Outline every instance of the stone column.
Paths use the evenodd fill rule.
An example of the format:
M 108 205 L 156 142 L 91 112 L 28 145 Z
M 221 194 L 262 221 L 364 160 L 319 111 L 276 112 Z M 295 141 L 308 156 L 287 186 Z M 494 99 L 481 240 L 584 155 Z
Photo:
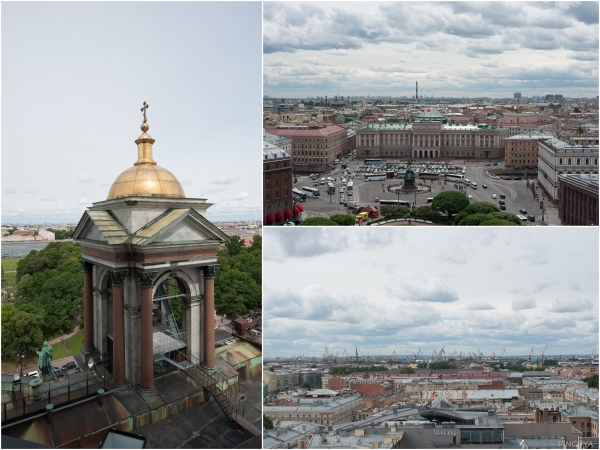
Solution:
M 124 283 L 126 272 L 119 272 L 109 271 L 113 288 L 113 377 L 115 385 L 120 386 L 125 385 L 125 339 L 124 316 Z
M 214 344 L 215 340 L 214 331 L 214 279 L 217 265 L 203 267 L 204 283 L 204 365 L 209 369 L 215 369 L 215 351 Z
M 153 332 L 152 309 L 152 293 L 153 283 L 157 273 L 153 272 L 146 273 L 138 271 L 137 275 L 140 281 L 141 291 L 141 320 L 140 343 L 140 357 L 141 361 L 140 365 L 141 379 L 139 389 L 142 393 L 153 393 L 154 389 L 153 378 Z
M 84 284 L 83 288 L 84 304 L 84 345 L 82 349 L 83 355 L 88 355 L 94 352 L 95 348 L 93 339 L 94 331 L 94 319 L 93 296 L 93 264 L 84 260 L 80 260 L 84 271 Z

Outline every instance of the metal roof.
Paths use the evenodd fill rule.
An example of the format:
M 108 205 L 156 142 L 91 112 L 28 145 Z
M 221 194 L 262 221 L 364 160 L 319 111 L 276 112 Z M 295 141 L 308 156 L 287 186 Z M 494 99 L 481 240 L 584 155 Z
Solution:
M 123 227 L 106 211 L 94 211 L 88 210 L 86 213 L 108 243 L 112 245 L 124 243 L 129 236 L 127 230 Z

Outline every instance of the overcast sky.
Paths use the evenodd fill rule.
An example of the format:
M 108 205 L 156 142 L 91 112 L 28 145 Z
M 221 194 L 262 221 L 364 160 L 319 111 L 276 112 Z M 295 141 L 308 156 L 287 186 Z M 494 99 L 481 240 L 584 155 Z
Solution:
M 261 69 L 262 47 L 261 2 L 2 2 L 2 222 L 41 222 L 78 221 L 88 205 L 106 199 L 112 182 L 137 160 L 137 147 L 134 142 L 141 133 L 142 114 L 139 110 L 145 100 L 150 106 L 147 113 L 150 135 L 155 139 L 153 160 L 179 178 L 188 198 L 205 198 L 215 205 L 209 209 L 209 220 L 262 219 L 261 151 L 262 147 Z
M 394 229 L 324 228 L 315 227 L 290 229 L 274 227 L 264 231 L 263 265 L 264 357 L 304 355 L 322 356 L 326 346 L 333 353 L 343 354 L 344 348 L 353 356 L 357 346 L 367 355 L 412 354 L 420 348 L 425 356 L 445 345 L 446 356 L 455 351 L 476 352 L 478 346 L 486 356 L 506 350 L 508 355 L 526 355 L 532 347 L 538 356 L 548 342 L 547 354 L 589 354 L 598 344 L 598 293 L 599 279 L 598 228 L 561 228 L 555 227 L 523 229 L 491 228 L 484 229 L 444 227 L 433 230 L 425 227 Z
M 264 95 L 294 97 L 334 95 L 372 95 L 415 96 L 415 82 L 419 81 L 419 95 L 513 97 L 513 92 L 522 92 L 523 96 L 553 94 L 578 97 L 596 97 L 598 93 L 598 2 L 414 2 L 264 2 Z

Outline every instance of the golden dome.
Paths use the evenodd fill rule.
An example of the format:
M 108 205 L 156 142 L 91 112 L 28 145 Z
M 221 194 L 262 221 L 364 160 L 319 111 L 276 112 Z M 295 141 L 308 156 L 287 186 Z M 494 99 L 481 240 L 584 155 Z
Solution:
M 185 198 L 185 194 L 181 185 L 177 179 L 172 173 L 156 164 L 152 157 L 152 144 L 156 141 L 146 132 L 149 128 L 146 122 L 141 127 L 143 132 L 135 142 L 138 146 L 138 159 L 134 166 L 120 174 L 111 186 L 108 196 L 108 200 L 120 197 L 133 196 L 146 196 L 176 198 Z

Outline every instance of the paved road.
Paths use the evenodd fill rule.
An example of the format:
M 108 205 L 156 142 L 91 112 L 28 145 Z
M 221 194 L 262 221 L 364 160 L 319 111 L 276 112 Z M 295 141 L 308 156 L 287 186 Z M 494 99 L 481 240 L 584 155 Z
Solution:
M 546 215 L 545 222 L 541 222 L 542 212 L 539 208 L 539 202 L 535 200 L 526 185 L 526 180 L 496 180 L 485 173 L 488 168 L 485 162 L 467 162 L 465 177 L 478 184 L 478 190 L 461 185 L 463 191 L 473 196 L 471 202 L 484 201 L 498 205 L 500 194 L 506 194 L 506 211 L 515 214 L 523 214 L 519 211 L 522 207 L 527 210 L 527 214 L 536 215 L 536 222 L 526 222 L 527 225 L 547 224 L 548 222 L 558 224 L 557 211 L 550 209 Z M 387 190 L 387 186 L 399 184 L 399 180 L 393 179 L 365 182 L 362 174 L 356 172 L 359 161 L 350 162 L 349 169 L 357 175 L 354 180 L 354 195 L 353 200 L 362 204 L 377 205 L 376 199 L 405 200 L 412 203 L 416 201 L 417 206 L 425 205 L 428 199 L 443 191 L 452 190 L 457 190 L 451 182 L 444 183 L 416 180 L 431 187 L 431 192 L 398 195 Z M 328 217 L 334 214 L 348 214 L 348 209 L 340 203 L 341 174 L 342 170 L 338 168 L 331 175 L 325 175 L 337 178 L 334 184 L 336 188 L 336 195 L 328 196 L 326 184 L 318 186 L 321 191 L 321 197 L 317 199 L 309 199 L 303 203 L 304 211 L 302 219 L 315 216 Z M 304 186 L 313 187 L 313 180 L 304 175 L 295 186 L 300 189 Z M 457 160 L 453 162 L 454 167 L 462 167 L 464 162 Z M 492 194 L 496 194 L 498 199 L 492 199 Z M 344 199 L 348 199 L 347 193 L 343 193 Z M 488 185 L 487 189 L 481 188 L 483 184 Z M 319 179 L 324 176 L 320 174 Z

